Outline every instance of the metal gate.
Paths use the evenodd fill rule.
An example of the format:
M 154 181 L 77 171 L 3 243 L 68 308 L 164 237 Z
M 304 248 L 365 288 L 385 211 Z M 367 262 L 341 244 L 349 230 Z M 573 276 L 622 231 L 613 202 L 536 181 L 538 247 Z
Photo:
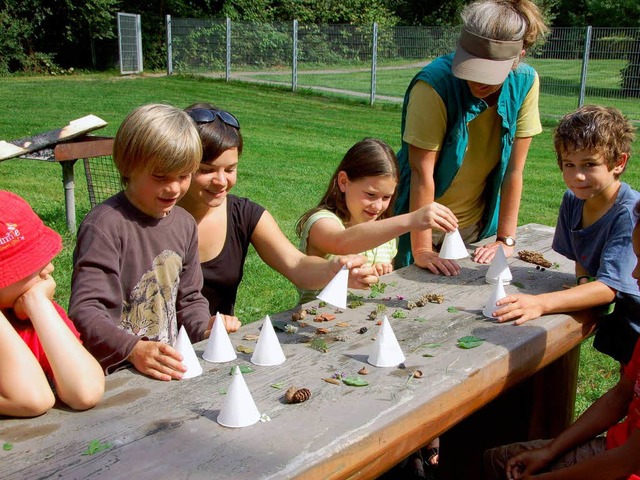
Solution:
M 117 13 L 119 45 L 119 61 L 121 74 L 132 74 L 141 73 L 143 69 L 141 30 L 141 24 L 140 15 L 124 13 Z

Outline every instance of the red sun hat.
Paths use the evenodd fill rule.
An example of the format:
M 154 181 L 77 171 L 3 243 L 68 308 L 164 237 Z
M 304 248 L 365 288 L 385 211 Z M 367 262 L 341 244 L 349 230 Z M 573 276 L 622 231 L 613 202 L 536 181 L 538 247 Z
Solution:
M 26 201 L 19 196 L 7 191 L 0 191 L 0 288 L 4 288 L 20 281 L 45 267 L 62 250 L 62 241 L 59 234 L 44 224 Z

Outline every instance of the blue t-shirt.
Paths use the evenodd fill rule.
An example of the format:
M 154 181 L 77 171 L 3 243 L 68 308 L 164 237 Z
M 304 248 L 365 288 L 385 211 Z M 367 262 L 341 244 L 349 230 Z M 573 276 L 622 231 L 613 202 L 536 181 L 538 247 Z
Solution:
M 635 264 L 635 257 L 632 244 L 632 235 L 637 219 L 633 212 L 636 204 L 640 199 L 640 193 L 630 188 L 628 184 L 622 182 L 614 205 L 601 218 L 586 228 L 580 228 L 584 201 L 576 198 L 569 189 L 565 192 L 560 209 L 552 247 L 555 251 L 578 263 L 587 271 L 588 275 L 617 291 L 614 312 L 600 319 L 594 345 L 599 350 L 626 364 L 631 357 L 635 343 L 640 335 L 640 289 L 632 274 Z

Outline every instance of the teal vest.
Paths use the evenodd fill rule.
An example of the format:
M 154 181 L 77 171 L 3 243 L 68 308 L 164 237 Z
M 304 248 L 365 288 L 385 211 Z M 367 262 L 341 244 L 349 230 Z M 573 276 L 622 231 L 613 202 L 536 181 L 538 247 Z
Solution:
M 451 71 L 453 53 L 438 58 L 426 66 L 413 78 L 405 94 L 402 115 L 401 134 L 404 138 L 407 108 L 410 92 L 417 81 L 421 80 L 431 85 L 443 101 L 447 112 L 447 120 L 446 133 L 434 171 L 435 199 L 441 197 L 448 189 L 462 164 L 468 142 L 468 123 L 485 110 L 487 105 L 484 101 L 473 96 L 466 81 L 454 77 Z M 511 71 L 502 86 L 496 106 L 497 112 L 501 119 L 501 156 L 499 164 L 487 180 L 487 201 L 483 219 L 484 227 L 479 238 L 485 238 L 496 233 L 498 220 L 500 189 L 509 160 L 516 130 L 516 124 L 519 111 L 535 80 L 535 70 L 526 64 L 519 64 L 517 68 Z M 409 211 L 410 178 L 411 174 L 408 156 L 408 144 L 402 140 L 402 146 L 397 155 L 400 169 L 400 182 L 398 186 L 398 195 L 395 201 L 395 214 L 401 214 Z M 405 266 L 413 262 L 409 234 L 405 234 L 400 238 L 398 254 L 396 258 L 396 267 Z

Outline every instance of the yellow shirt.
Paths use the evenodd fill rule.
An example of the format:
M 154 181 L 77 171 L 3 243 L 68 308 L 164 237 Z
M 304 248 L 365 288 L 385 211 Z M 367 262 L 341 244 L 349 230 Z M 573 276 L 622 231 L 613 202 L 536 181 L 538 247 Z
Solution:
M 501 149 L 500 136 L 501 120 L 495 105 L 488 108 L 468 124 L 468 147 L 462 164 L 450 187 L 437 201 L 449 207 L 457 217 L 461 229 L 478 223 L 483 217 L 485 206 L 485 197 L 484 192 L 489 174 L 499 163 Z M 446 134 L 447 114 L 444 102 L 432 87 L 424 81 L 418 81 L 411 92 L 407 109 L 406 124 L 403 140 L 407 143 L 426 150 L 440 151 Z M 539 82 L 537 73 L 533 85 L 528 93 L 518 114 L 515 136 L 523 138 L 535 135 L 542 131 L 538 110 Z

